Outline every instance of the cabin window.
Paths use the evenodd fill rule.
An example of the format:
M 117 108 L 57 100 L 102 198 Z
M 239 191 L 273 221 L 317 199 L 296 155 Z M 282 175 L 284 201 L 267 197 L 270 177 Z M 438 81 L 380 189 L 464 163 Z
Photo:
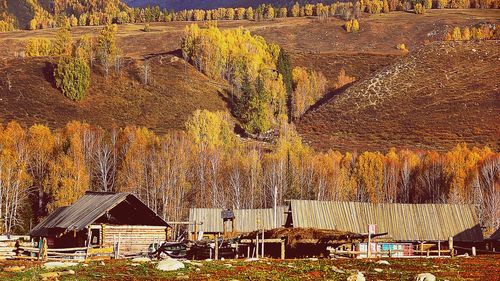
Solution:
M 100 245 L 100 230 L 98 229 L 92 229 L 91 232 L 91 245 Z

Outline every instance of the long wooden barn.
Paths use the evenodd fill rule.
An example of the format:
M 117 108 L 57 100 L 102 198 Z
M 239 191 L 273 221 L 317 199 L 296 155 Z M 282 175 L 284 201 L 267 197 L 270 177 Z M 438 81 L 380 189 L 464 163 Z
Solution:
M 46 238 L 48 248 L 97 247 L 112 247 L 119 244 L 121 254 L 136 253 L 147 251 L 149 245 L 154 242 L 161 242 L 166 240 L 168 224 L 133 194 L 125 193 L 114 193 L 88 192 L 70 206 L 58 208 L 39 224 L 30 231 L 30 236 L 36 240 Z
M 358 233 L 368 233 L 368 225 L 375 225 L 377 233 L 383 233 L 387 232 L 386 239 L 392 241 L 408 242 L 425 241 L 431 242 L 446 241 L 452 236 L 456 242 L 483 242 L 483 236 L 474 205 L 456 204 L 400 204 L 392 203 L 380 204 L 356 202 L 320 201 L 304 200 L 291 200 L 287 220 L 287 226 L 294 227 L 343 230 Z
M 235 209 L 231 211 L 234 213 L 234 230 L 230 224 L 227 225 L 226 231 L 236 233 L 245 233 L 263 229 L 268 230 L 275 228 L 283 227 L 286 220 L 286 206 L 279 206 L 275 209 L 271 208 L 265 209 Z M 214 235 L 224 233 L 224 222 L 221 214 L 224 209 L 220 208 L 191 208 L 189 211 L 189 221 L 198 225 L 191 224 L 189 228 L 190 233 L 196 233 L 206 237 L 212 238 Z

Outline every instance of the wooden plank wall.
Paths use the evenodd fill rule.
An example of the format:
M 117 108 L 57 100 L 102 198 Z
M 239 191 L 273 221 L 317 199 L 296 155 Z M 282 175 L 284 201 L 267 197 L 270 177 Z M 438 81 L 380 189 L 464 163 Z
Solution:
M 103 247 L 113 247 L 114 243 L 120 241 L 120 254 L 135 254 L 143 252 L 147 252 L 149 245 L 154 242 L 162 242 L 166 241 L 166 227 L 160 226 L 122 226 L 104 225 L 103 230 Z

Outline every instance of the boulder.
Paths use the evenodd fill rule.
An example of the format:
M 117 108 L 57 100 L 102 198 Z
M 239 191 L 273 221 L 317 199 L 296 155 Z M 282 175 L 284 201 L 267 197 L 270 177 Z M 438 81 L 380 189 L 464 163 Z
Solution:
M 185 268 L 184 262 L 183 264 L 182 262 L 173 259 L 169 259 L 165 260 L 159 261 L 156 267 L 157 270 L 164 271 L 174 271 L 180 269 Z
M 436 278 L 433 274 L 429 273 L 422 273 L 417 275 L 416 275 L 414 279 L 416 281 L 435 281 L 436 279 Z
M 347 278 L 347 281 L 366 281 L 366 279 L 363 274 L 364 273 L 358 272 L 354 274 L 353 274 Z
M 71 266 L 76 266 L 80 263 L 72 262 L 47 262 L 42 266 L 44 270 L 45 269 L 49 269 L 62 268 L 73 267 Z

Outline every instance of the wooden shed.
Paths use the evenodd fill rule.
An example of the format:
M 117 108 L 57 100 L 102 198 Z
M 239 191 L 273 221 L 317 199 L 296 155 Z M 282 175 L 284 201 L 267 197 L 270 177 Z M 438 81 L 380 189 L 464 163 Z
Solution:
M 47 239 L 48 248 L 95 247 L 112 247 L 119 245 L 119 252 L 125 254 L 139 253 L 147 250 L 149 245 L 154 242 L 161 242 L 167 240 L 167 229 L 169 225 L 158 215 L 135 196 L 128 193 L 116 193 L 88 192 L 70 206 L 58 208 L 44 220 L 30 231 L 30 236 L 36 240 L 43 238 Z

